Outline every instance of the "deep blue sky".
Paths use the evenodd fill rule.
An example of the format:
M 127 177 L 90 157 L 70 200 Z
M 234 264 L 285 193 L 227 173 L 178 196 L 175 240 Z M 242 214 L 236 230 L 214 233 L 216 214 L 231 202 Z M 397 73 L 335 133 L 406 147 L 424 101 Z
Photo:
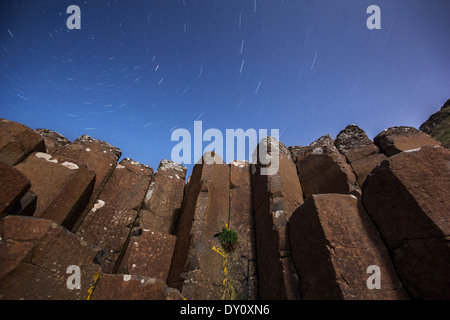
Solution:
M 280 129 L 280 140 L 287 145 L 306 145 L 327 133 L 334 137 L 348 124 L 355 123 L 365 130 L 371 139 L 386 127 L 401 125 L 418 127 L 450 97 L 450 0 L 375 1 L 355 0 L 239 0 L 193 1 L 189 0 L 45 1 L 15 1 L 1 0 L 0 9 L 0 117 L 24 123 L 30 127 L 52 129 L 72 140 L 85 133 L 123 149 L 123 155 L 156 168 L 162 158 L 170 158 L 171 150 L 177 143 L 170 140 L 173 128 L 192 129 L 194 120 L 202 120 L 204 130 L 211 128 L 226 129 Z M 81 8 L 81 30 L 68 30 L 66 8 L 73 3 Z M 381 8 L 381 30 L 368 30 L 366 8 L 373 3 Z

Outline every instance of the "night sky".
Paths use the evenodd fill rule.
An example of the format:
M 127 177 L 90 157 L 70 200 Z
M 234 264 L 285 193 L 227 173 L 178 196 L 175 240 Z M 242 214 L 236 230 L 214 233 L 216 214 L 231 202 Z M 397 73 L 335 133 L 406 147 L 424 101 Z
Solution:
M 162 0 L 72 1 L 52 0 L 15 1 L 1 0 L 0 8 L 0 117 L 20 122 L 32 128 L 46 128 L 59 132 L 72 141 L 84 133 L 123 149 L 123 155 L 156 168 L 162 158 L 170 159 L 171 150 L 178 143 L 171 141 L 171 132 L 179 127 L 193 131 L 194 120 L 203 120 L 203 129 L 216 128 L 225 133 L 225 129 L 279 129 L 280 139 L 286 146 L 307 145 L 326 133 L 335 136 L 349 124 L 357 124 L 372 138 L 385 128 L 397 125 L 419 126 L 450 97 L 450 0 L 375 1 L 355 0 L 214 0 Z M 381 8 L 381 30 L 370 30 L 366 27 L 367 7 L 374 4 Z M 77 4 L 81 10 L 81 30 L 68 30 L 66 8 Z

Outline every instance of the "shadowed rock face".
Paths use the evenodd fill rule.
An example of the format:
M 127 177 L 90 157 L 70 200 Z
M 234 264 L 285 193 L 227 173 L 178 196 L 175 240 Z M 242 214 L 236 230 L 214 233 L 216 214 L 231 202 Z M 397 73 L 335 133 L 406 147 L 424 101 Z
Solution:
M 186 193 L 178 223 L 175 233 L 177 238 L 168 280 L 169 285 L 179 289 L 187 299 L 221 299 L 224 289 L 223 282 L 224 278 L 223 257 L 212 248 L 222 248 L 216 236 L 229 221 L 229 168 L 217 154 L 212 152 L 204 154 L 204 158 L 214 161 L 203 162 L 195 165 Z
M 420 127 L 420 130 L 428 134 L 436 140 L 442 143 L 443 147 L 450 148 L 450 99 L 445 103 L 440 110 L 430 116 L 428 120 L 423 123 Z
M 323 194 L 310 196 L 305 204 L 295 211 L 289 222 L 289 236 L 294 262 L 300 278 L 300 290 L 302 299 L 343 299 L 347 300 L 358 299 L 376 300 L 405 299 L 409 296 L 404 292 L 386 248 L 377 230 L 357 198 L 351 195 L 337 194 Z M 366 283 L 361 277 L 366 271 L 368 266 L 377 265 L 382 271 L 381 290 L 368 290 Z
M 273 175 L 261 175 L 262 164 L 258 160 L 252 169 L 252 181 L 253 205 L 255 218 L 255 235 L 256 241 L 258 274 L 265 277 L 258 276 L 259 295 L 261 299 L 299 299 L 298 278 L 293 265 L 286 233 L 287 223 L 295 209 L 303 203 L 303 193 L 297 175 L 297 171 L 288 151 L 281 143 L 273 139 L 275 146 L 279 148 L 279 163 L 278 172 Z
M 363 191 L 363 202 L 367 211 L 377 226 L 391 251 L 400 276 L 405 286 L 413 297 L 419 299 L 448 299 L 450 283 L 446 273 L 450 266 L 450 249 L 448 236 L 450 232 L 450 220 L 449 216 L 450 200 L 449 194 L 450 186 L 450 151 L 441 147 L 432 147 L 426 146 L 407 152 L 403 152 L 384 161 L 370 175 Z

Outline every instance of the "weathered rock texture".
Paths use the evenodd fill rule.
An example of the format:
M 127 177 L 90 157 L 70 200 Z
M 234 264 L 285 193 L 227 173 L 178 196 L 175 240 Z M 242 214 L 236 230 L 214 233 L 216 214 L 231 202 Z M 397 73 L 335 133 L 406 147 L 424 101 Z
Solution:
M 259 293 L 261 299 L 299 299 L 298 280 L 293 264 L 286 232 L 287 223 L 295 209 L 303 203 L 302 189 L 297 177 L 295 165 L 292 161 L 289 152 L 285 146 L 274 138 L 264 138 L 257 147 L 258 161 L 252 166 L 252 185 L 257 257 L 257 262 Z M 269 156 L 279 153 L 278 173 L 271 175 L 261 175 L 261 171 L 264 167 L 260 159 L 264 157 L 264 152 L 260 155 L 259 151 L 261 147 L 265 147 Z
M 10 165 L 15 165 L 25 159 L 30 154 L 33 152 L 46 152 L 44 139 L 36 132 L 24 125 L 10 120 L 0 118 L 0 161 Z
M 103 272 L 113 272 L 116 267 L 116 263 L 120 263 L 119 258 L 127 241 L 141 207 L 142 202 L 147 191 L 153 175 L 153 171 L 150 167 L 143 165 L 128 158 L 126 158 L 119 163 L 100 194 L 97 201 L 79 228 L 77 232 L 84 240 L 100 247 L 104 249 L 108 255 L 107 260 L 103 268 Z
M 403 299 L 408 297 L 403 290 L 386 248 L 377 230 L 357 198 L 353 195 L 335 194 L 312 195 L 300 208 L 295 211 L 289 222 L 289 237 L 294 261 L 300 280 L 300 290 L 302 299 L 381 299 Z M 375 289 L 369 290 L 366 284 L 367 268 L 373 265 L 379 266 L 382 274 L 380 290 Z
M 95 284 L 94 275 L 100 272 L 103 253 L 102 249 L 89 244 L 52 221 L 38 218 L 14 216 L 8 216 L 1 221 L 0 232 L 2 240 L 0 244 L 0 298 L 9 300 L 30 299 L 48 300 L 53 299 L 87 299 L 90 286 Z M 73 271 L 67 270 L 71 266 L 78 266 L 80 271 L 80 289 L 68 289 L 67 282 Z
M 216 236 L 229 221 L 229 168 L 217 154 L 213 152 L 204 155 L 200 164 L 195 165 L 186 193 L 176 231 L 177 240 L 174 251 L 171 269 L 169 275 L 168 284 L 180 290 L 184 297 L 188 299 L 221 299 L 224 291 L 224 267 L 223 256 L 213 248 L 220 248 L 220 243 Z M 212 164 L 206 163 L 205 157 L 215 160 Z
M 362 129 L 355 125 L 349 125 L 339 133 L 334 143 L 338 150 L 346 157 L 347 161 L 351 166 L 357 178 L 359 186 L 362 186 L 367 177 L 372 170 L 374 168 L 383 160 L 388 159 L 385 155 L 381 153 L 378 147 L 370 140 Z
M 75 233 L 84 219 L 89 212 L 89 208 L 93 206 L 99 194 L 104 187 L 107 181 L 116 167 L 117 162 L 121 155 L 121 150 L 103 141 L 95 139 L 87 135 L 83 135 L 72 143 L 60 147 L 53 153 L 56 155 L 75 160 L 85 164 L 87 167 L 95 173 L 96 178 L 92 193 L 85 210 L 81 214 L 79 218 L 71 229 Z
M 303 191 L 304 196 L 308 197 L 314 194 L 333 193 L 343 193 L 359 195 L 360 189 L 353 171 L 351 167 L 346 161 L 345 157 L 341 154 L 335 146 L 333 141 L 327 134 L 309 145 L 308 151 L 301 157 L 297 156 L 297 160 L 296 164 L 299 178 Z
M 258 298 L 257 287 L 256 260 L 255 236 L 251 184 L 251 166 L 249 162 L 245 161 L 232 161 L 230 165 L 230 181 L 229 202 L 230 206 L 229 227 L 238 233 L 239 240 L 233 251 L 227 254 L 226 260 L 227 266 L 228 280 L 233 291 L 234 298 L 242 300 L 254 300 Z
M 108 274 L 103 274 L 99 279 L 92 296 L 91 300 L 182 300 L 183 298 L 179 291 L 173 288 L 168 287 L 165 282 L 152 278 L 134 275 Z
M 0 218 L 4 217 L 5 215 L 9 214 L 13 207 L 18 204 L 28 191 L 31 186 L 30 180 L 17 169 L 2 162 L 0 162 L 0 179 L 1 183 L 0 200 Z
M 262 139 L 254 153 L 253 163 L 234 161 L 227 166 L 215 152 L 205 153 L 185 184 L 186 168 L 168 160 L 162 160 L 156 173 L 149 167 L 127 158 L 118 163 L 122 151 L 104 142 L 85 135 L 72 142 L 49 130 L 34 130 L 15 122 L 0 118 L 0 299 L 352 299 L 449 299 L 450 281 L 447 273 L 450 268 L 449 229 L 450 152 L 425 133 L 409 127 L 395 127 L 383 131 L 372 142 L 360 127 L 349 125 L 333 140 L 327 134 L 308 146 L 287 148 L 273 137 Z M 225 227 L 238 233 L 238 242 L 226 250 L 218 240 Z M 372 288 L 374 277 L 372 266 L 380 269 L 381 288 Z M 445 129 L 445 121 L 434 121 L 424 127 Z M 76 273 L 80 269 L 81 287 L 74 288 Z
M 140 222 L 140 226 L 145 229 L 157 230 L 171 234 L 174 232 L 175 226 L 181 209 L 181 205 L 183 200 L 186 174 L 186 168 L 169 160 L 162 160 L 160 164 L 153 180 L 145 197 L 141 214 Z
M 53 157 L 47 153 L 36 152 L 27 157 L 24 161 L 15 167 L 31 180 L 31 189 L 37 196 L 37 204 L 34 216 L 46 219 L 50 219 L 60 224 L 69 229 L 72 227 L 89 201 L 93 189 L 95 178 L 95 173 L 88 169 L 84 164 L 71 162 L 61 157 Z
M 450 267 L 450 247 L 449 243 L 450 227 L 450 220 L 449 216 L 450 200 L 449 194 L 450 186 L 450 151 L 441 147 L 432 147 L 426 146 L 419 149 L 401 153 L 386 160 L 370 174 L 363 192 L 363 202 L 366 209 L 379 229 L 393 256 L 394 262 L 405 286 L 414 299 L 450 299 L 450 279 L 447 274 Z
M 440 110 L 430 116 L 428 120 L 423 123 L 420 127 L 420 130 L 428 134 L 436 140 L 442 143 L 443 147 L 450 148 L 450 99 L 445 103 Z
M 46 153 L 50 154 L 54 154 L 57 151 L 62 147 L 66 145 L 72 143 L 68 139 L 59 133 L 48 129 L 35 129 L 35 133 L 36 132 L 41 135 L 44 139 L 46 149 Z
M 431 146 L 440 145 L 440 143 L 435 140 L 428 135 L 423 132 L 412 127 L 401 126 L 399 127 L 395 127 L 389 128 L 384 130 L 375 137 L 374 141 L 387 156 L 389 157 L 404 151 L 415 149 L 419 148 L 423 146 Z

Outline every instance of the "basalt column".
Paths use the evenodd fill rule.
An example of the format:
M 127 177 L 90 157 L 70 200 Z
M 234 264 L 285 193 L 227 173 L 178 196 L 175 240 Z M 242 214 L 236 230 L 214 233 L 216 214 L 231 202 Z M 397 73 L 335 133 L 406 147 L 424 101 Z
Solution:
M 255 229 L 259 295 L 260 299 L 299 299 L 298 277 L 295 271 L 287 237 L 287 224 L 294 210 L 303 203 L 303 196 L 295 165 L 291 159 L 290 153 L 284 145 L 274 138 L 268 137 L 262 140 L 257 148 L 258 160 L 256 164 L 252 165 L 252 178 L 253 206 L 255 222 Z M 266 173 L 263 169 L 269 169 L 264 163 L 269 162 L 271 157 L 271 167 Z M 277 153 L 278 155 L 278 169 L 277 166 Z

